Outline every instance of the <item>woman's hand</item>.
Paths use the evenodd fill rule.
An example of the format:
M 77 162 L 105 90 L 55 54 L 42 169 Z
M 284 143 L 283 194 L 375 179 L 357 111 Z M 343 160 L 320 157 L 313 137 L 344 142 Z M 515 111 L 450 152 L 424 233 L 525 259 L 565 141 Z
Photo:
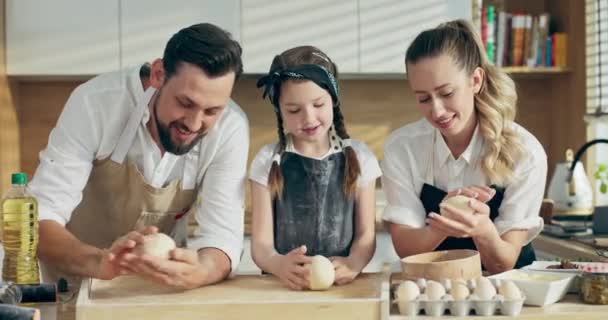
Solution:
M 470 238 L 482 237 L 489 234 L 495 230 L 493 223 L 490 218 L 490 208 L 485 202 L 490 200 L 496 192 L 492 189 L 485 187 L 468 187 L 463 188 L 458 191 L 449 193 L 447 197 L 461 194 L 472 198 L 468 204 L 470 208 L 474 210 L 473 214 L 463 213 L 445 202 L 440 205 L 442 210 L 443 216 L 433 212 L 428 215 L 427 222 L 430 228 L 434 231 L 447 236 L 462 238 Z
M 495 189 L 485 186 L 468 186 L 451 191 L 445 196 L 444 200 L 451 197 L 458 195 L 462 195 L 479 200 L 480 201 L 486 203 L 492 199 L 496 193 Z

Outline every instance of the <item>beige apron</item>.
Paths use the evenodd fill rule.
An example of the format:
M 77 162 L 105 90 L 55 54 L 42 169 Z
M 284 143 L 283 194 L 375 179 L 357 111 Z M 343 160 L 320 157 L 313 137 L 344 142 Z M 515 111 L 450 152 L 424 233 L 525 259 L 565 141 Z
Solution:
M 161 232 L 171 235 L 180 247 L 186 246 L 188 220 L 192 218 L 191 208 L 193 208 L 198 192 L 196 181 L 199 149 L 198 145 L 185 155 L 183 178 L 173 181 L 163 188 L 156 188 L 148 184 L 134 163 L 124 160 L 134 140 L 149 102 L 154 92 L 153 87 L 139 94 L 137 107 L 132 113 L 111 156 L 101 160 L 95 160 L 80 203 L 73 212 L 72 217 L 65 227 L 81 241 L 99 248 L 109 248 L 115 240 L 142 225 L 149 226 L 157 226 Z M 45 280 L 56 281 L 58 273 L 47 266 L 42 274 Z

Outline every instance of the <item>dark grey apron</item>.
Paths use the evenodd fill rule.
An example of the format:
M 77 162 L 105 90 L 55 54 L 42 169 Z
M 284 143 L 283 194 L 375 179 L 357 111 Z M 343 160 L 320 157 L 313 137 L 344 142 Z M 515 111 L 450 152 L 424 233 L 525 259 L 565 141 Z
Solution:
M 321 255 L 328 257 L 333 256 L 349 256 L 354 234 L 354 199 L 347 199 L 343 189 L 345 157 L 343 152 L 335 153 L 321 160 L 309 158 L 290 152 L 284 152 L 281 156 L 280 167 L 284 183 L 282 197 L 277 197 L 274 201 L 274 244 L 278 253 L 285 254 L 302 245 L 306 245 L 307 250 L 306 254 L 310 256 Z
M 440 213 L 439 205 L 446 195 L 445 191 L 438 188 L 429 183 L 424 183 L 420 195 L 420 199 L 422 202 L 427 215 L 431 212 Z M 477 250 L 472 238 L 463 238 L 447 237 L 434 251 L 457 249 L 468 249 Z M 514 268 L 518 269 L 532 263 L 536 258 L 534 250 L 530 242 L 522 248 Z M 487 204 L 490 208 L 490 219 L 493 221 L 498 217 L 499 209 L 504 197 L 504 189 L 493 185 L 491 187 L 495 189 L 496 193 L 492 199 Z M 432 156 L 429 165 L 431 173 L 429 176 L 429 169 L 427 166 L 427 180 L 431 177 L 429 182 L 434 183 L 434 177 L 432 173 L 432 169 L 434 165 L 434 156 Z M 435 144 L 435 136 L 433 142 L 433 149 Z

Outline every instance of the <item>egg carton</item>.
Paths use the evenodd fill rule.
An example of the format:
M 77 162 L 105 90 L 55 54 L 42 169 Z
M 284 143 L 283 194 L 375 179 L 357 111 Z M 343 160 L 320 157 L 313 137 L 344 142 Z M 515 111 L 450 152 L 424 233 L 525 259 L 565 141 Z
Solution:
M 494 295 L 491 299 L 482 299 L 478 296 L 474 294 L 469 295 L 466 299 L 458 300 L 448 293 L 440 297 L 440 299 L 431 299 L 425 294 L 421 294 L 413 300 L 403 300 L 395 299 L 391 302 L 396 305 L 400 314 L 407 316 L 415 316 L 424 311 L 427 316 L 438 317 L 444 315 L 449 311 L 449 315 L 460 317 L 466 316 L 470 314 L 474 311 L 475 315 L 484 316 L 489 316 L 499 314 L 510 316 L 518 316 L 521 312 L 526 297 L 522 294 L 519 299 L 505 299 L 504 295 L 498 294 Z M 440 282 L 445 288 L 449 290 L 451 286 L 449 280 L 445 280 Z M 419 288 L 424 289 L 426 283 L 423 278 L 417 281 Z M 467 287 L 471 290 L 475 288 L 475 283 L 472 281 L 467 281 Z

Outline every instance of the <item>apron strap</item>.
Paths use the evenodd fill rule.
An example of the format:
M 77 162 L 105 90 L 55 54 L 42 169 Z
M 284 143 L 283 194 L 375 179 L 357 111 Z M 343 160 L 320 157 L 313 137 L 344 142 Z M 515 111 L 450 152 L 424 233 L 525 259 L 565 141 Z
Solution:
M 156 89 L 150 86 L 143 94 L 139 96 L 135 110 L 133 110 L 125 128 L 120 135 L 118 142 L 111 156 L 111 160 L 117 163 L 122 164 L 134 140 L 139 126 L 149 102 Z
M 435 186 L 434 171 L 435 148 L 436 140 L 437 130 L 435 129 L 434 129 L 431 146 L 430 159 L 430 161 L 428 161 L 426 170 L 425 175 L 425 183 L 430 184 L 428 185 Z

